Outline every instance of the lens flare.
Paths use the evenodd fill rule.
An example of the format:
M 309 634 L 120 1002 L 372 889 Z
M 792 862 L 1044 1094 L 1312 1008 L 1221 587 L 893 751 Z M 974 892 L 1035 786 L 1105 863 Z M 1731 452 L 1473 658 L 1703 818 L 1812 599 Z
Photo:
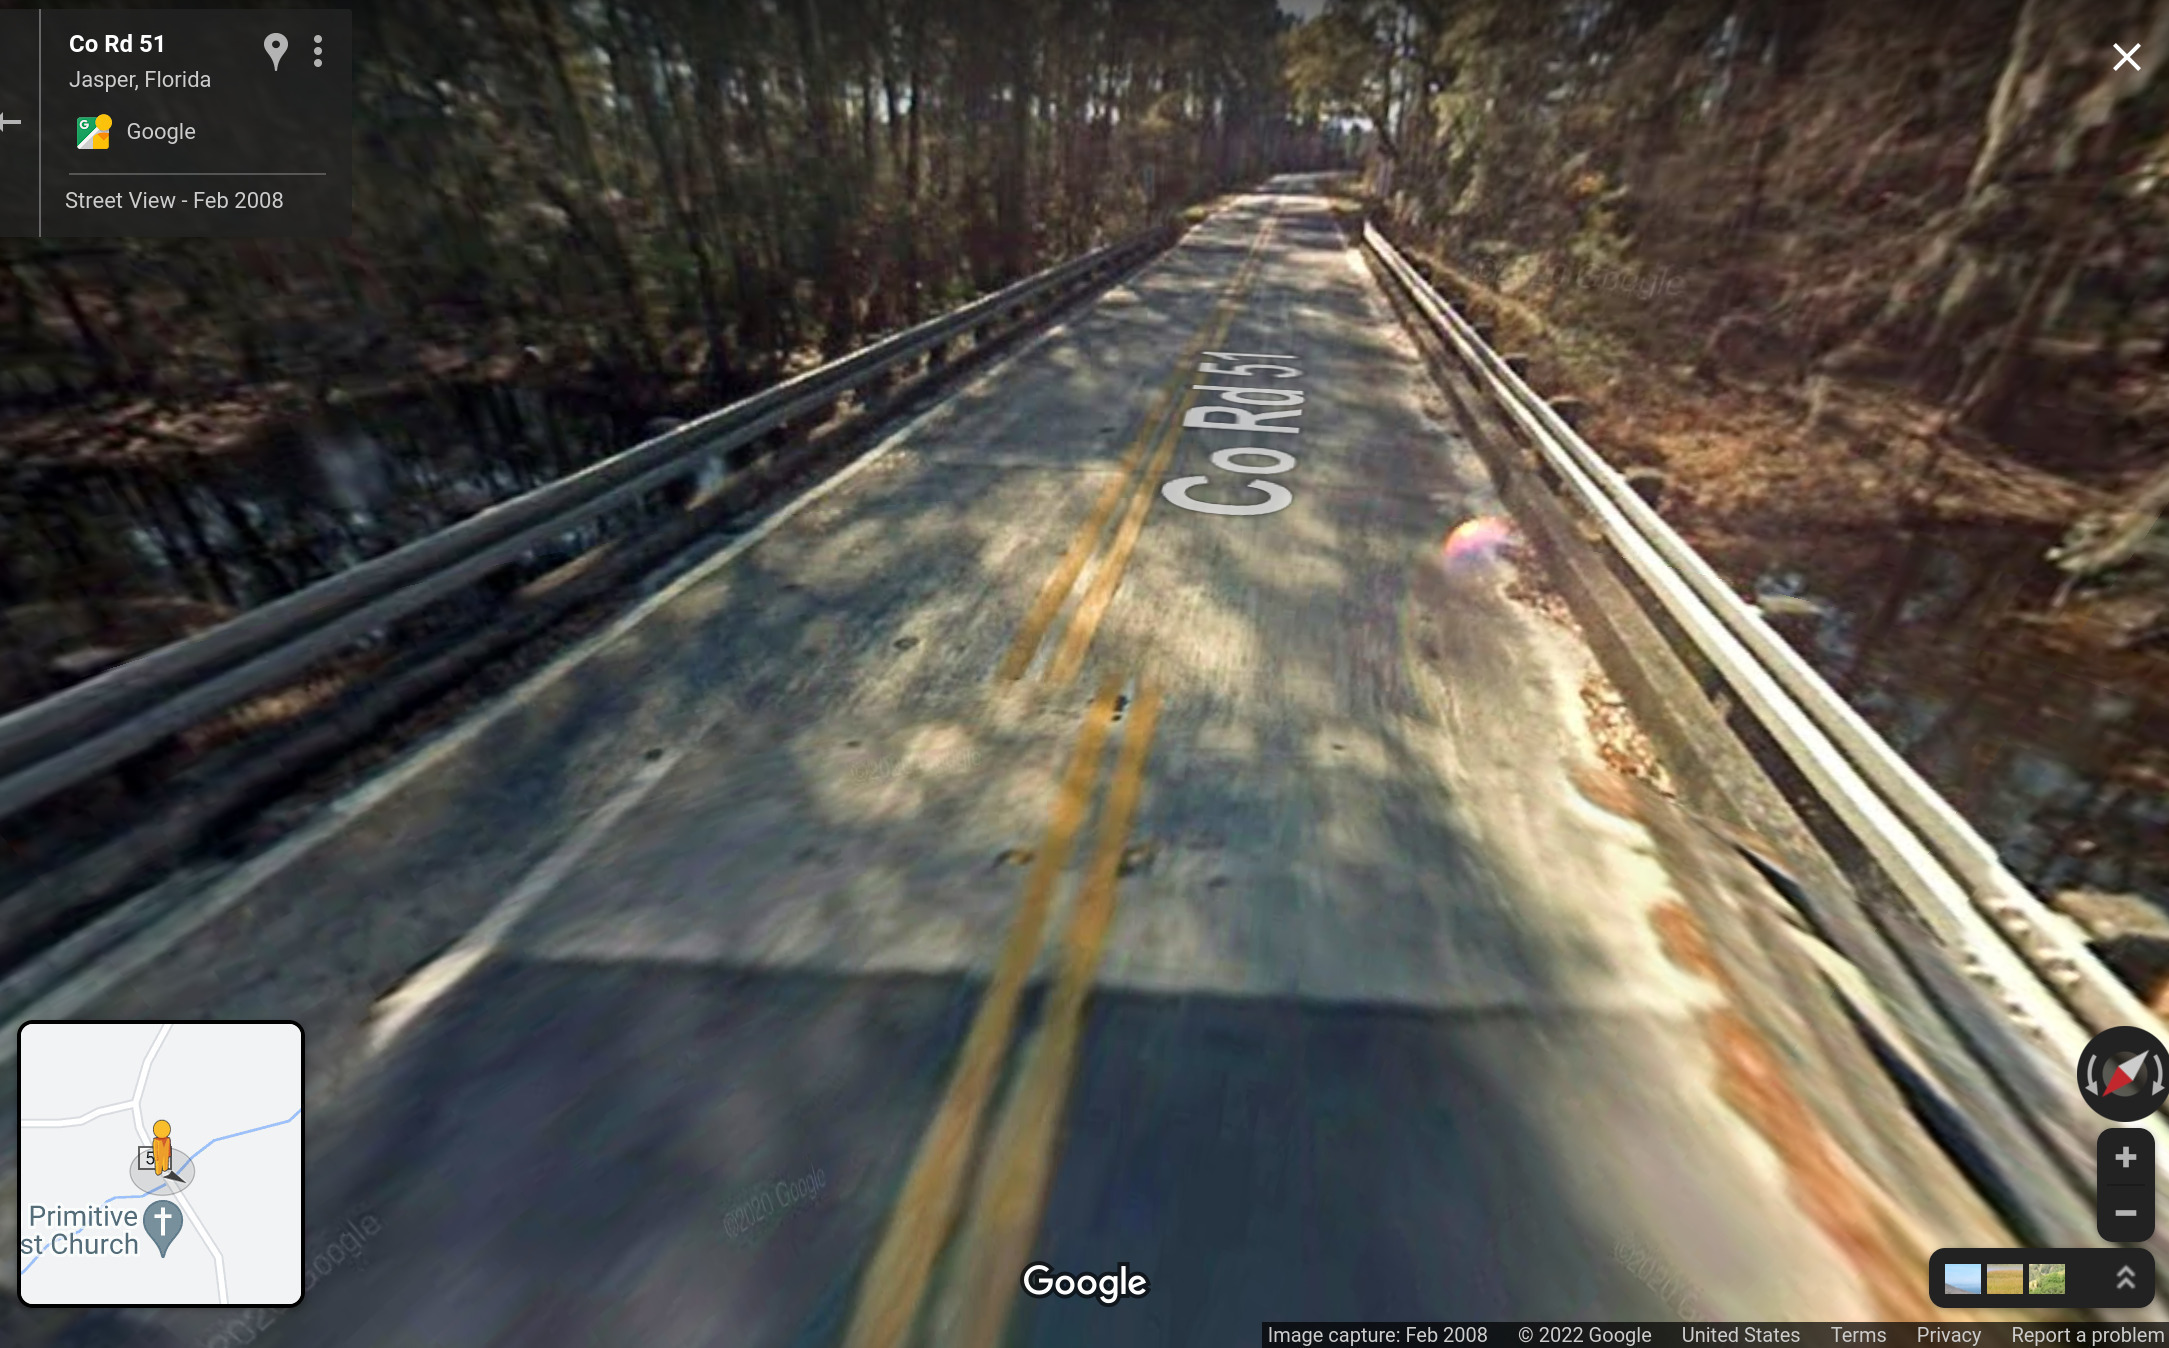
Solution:
M 1514 527 L 1508 519 L 1498 516 L 1479 516 L 1464 521 L 1453 528 L 1442 542 L 1439 563 L 1448 570 L 1462 570 L 1493 563 L 1508 557 L 1518 541 Z

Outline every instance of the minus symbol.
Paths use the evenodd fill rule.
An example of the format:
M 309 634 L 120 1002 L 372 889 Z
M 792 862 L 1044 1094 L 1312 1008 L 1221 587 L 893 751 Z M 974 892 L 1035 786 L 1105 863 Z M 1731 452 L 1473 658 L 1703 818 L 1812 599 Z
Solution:
M 2127 1210 L 2115 1210 L 2113 1215 L 2119 1217 L 2134 1217 L 2138 1215 L 2136 1210 L 2125 1209 Z

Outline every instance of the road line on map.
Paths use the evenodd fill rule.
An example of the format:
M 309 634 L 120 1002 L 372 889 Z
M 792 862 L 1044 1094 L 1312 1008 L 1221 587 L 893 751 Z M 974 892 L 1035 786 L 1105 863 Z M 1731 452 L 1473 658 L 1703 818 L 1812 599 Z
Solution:
M 1105 742 L 1114 724 L 1120 683 L 1111 678 L 1102 684 L 1086 715 L 1017 911 L 944 1097 L 926 1131 L 879 1245 L 867 1266 L 844 1348 L 901 1348 L 914 1324 L 936 1259 L 954 1223 L 983 1117 L 1009 1050 L 1025 985 L 1038 959 L 1055 892 L 1091 808 L 1101 770 Z

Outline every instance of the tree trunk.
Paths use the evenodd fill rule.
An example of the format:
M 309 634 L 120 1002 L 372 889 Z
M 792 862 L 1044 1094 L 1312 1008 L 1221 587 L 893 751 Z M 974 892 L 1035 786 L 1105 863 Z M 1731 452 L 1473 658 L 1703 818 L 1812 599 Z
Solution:
M 111 344 L 87 312 L 74 285 L 68 277 L 65 262 L 47 261 L 44 267 L 44 275 L 76 330 L 86 356 L 94 368 L 100 383 L 110 386 L 120 383 L 119 365 Z
M 559 104 L 558 115 L 571 126 L 570 134 L 560 140 L 570 154 L 588 199 L 580 202 L 568 194 L 558 193 L 561 207 L 588 217 L 590 201 L 601 223 L 588 226 L 589 235 L 600 245 L 621 304 L 630 355 L 648 372 L 660 372 L 662 361 L 655 343 L 655 332 L 623 233 L 606 199 L 608 190 L 569 64 L 565 44 L 559 32 L 553 0 L 529 0 L 543 48 L 546 70 L 553 76 Z
M 2041 0 L 2024 0 L 2014 27 L 2010 48 L 1988 110 L 1982 143 L 1967 181 L 1966 197 L 1973 198 L 1992 177 L 2015 128 L 2030 112 L 2032 102 L 2040 96 L 2037 89 L 2030 98 L 2024 93 L 2025 76 L 2035 60 Z

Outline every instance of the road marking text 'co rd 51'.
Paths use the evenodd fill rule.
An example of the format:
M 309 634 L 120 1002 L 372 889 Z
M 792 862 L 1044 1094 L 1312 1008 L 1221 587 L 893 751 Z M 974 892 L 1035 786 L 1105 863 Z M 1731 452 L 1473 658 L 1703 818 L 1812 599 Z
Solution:
M 1193 390 L 1216 393 L 1226 405 L 1193 406 L 1184 416 L 1184 428 L 1300 435 L 1298 426 L 1265 423 L 1300 418 L 1304 396 L 1300 390 L 1194 383 Z M 1174 505 L 1200 513 L 1241 516 L 1275 513 L 1292 504 L 1292 493 L 1280 484 L 1255 477 L 1244 485 L 1264 495 L 1264 501 L 1245 505 L 1224 504 L 1194 499 L 1190 490 L 1213 479 L 1202 474 L 1168 481 L 1160 494 Z M 1274 476 L 1296 467 L 1296 456 L 1280 450 L 1251 445 L 1219 449 L 1210 455 L 1211 465 L 1226 472 Z M 1205 359 L 1196 367 L 1200 373 L 1237 377 L 1298 378 L 1302 372 L 1294 365 L 1248 363 L 1224 366 Z M 1269 362 L 1297 360 L 1292 356 L 1259 353 L 1206 352 L 1202 355 L 1224 360 Z M 1246 458 L 1266 458 L 1267 464 L 1237 461 Z

